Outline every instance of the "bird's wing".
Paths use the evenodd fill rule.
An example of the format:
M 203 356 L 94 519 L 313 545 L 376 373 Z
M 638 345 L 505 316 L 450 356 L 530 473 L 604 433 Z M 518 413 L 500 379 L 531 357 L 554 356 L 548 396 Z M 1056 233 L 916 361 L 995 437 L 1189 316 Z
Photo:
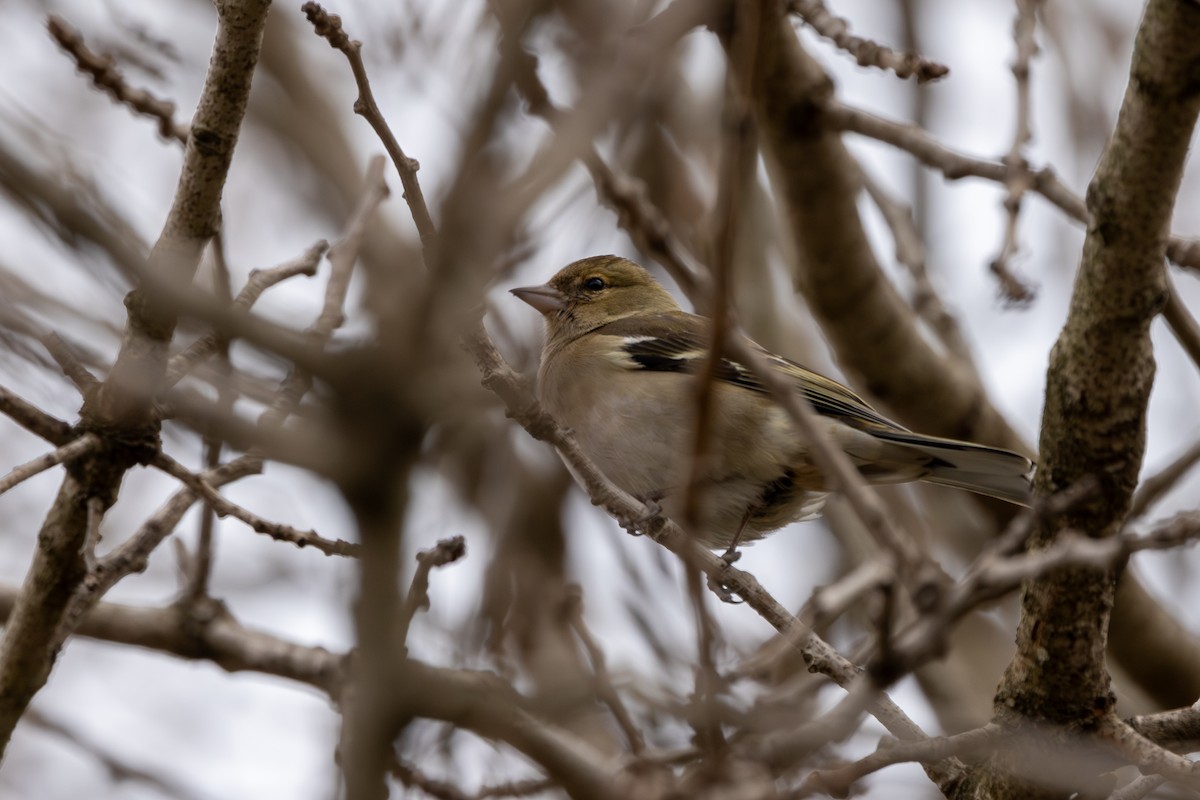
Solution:
M 625 318 L 608 324 L 596 330 L 597 335 L 616 337 L 614 345 L 619 348 L 630 368 L 663 372 L 696 373 L 711 352 L 710 326 L 707 319 L 684 312 L 666 312 Z M 750 342 L 776 371 L 789 378 L 796 389 L 807 398 L 817 413 L 836 418 L 856 428 L 872 431 L 879 430 L 908 433 L 907 429 L 880 414 L 844 385 L 807 369 L 800 364 L 770 352 L 756 343 Z M 718 380 L 766 395 L 768 390 L 750 368 L 730 358 L 723 358 L 715 374 Z

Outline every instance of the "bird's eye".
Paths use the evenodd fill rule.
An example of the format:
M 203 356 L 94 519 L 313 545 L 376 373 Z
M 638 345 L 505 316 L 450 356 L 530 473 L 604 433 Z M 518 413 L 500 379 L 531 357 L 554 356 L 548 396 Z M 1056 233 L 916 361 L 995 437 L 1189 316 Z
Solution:
M 602 278 L 598 277 L 592 277 L 585 280 L 583 285 L 588 291 L 597 292 L 605 288 L 606 284 Z

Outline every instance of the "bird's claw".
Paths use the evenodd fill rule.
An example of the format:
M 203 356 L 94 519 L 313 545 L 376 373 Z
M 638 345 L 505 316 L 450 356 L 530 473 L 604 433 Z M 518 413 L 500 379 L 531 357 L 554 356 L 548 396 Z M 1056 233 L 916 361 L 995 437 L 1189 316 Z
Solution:
M 713 577 L 708 577 L 707 584 L 710 590 L 723 602 L 730 604 L 740 604 L 745 601 L 737 595 L 724 583 Z
M 659 516 L 662 512 L 662 507 L 654 495 L 641 499 L 645 508 L 645 513 L 637 518 L 620 523 L 621 527 L 628 533 L 635 536 L 643 535 L 643 528 L 652 520 Z

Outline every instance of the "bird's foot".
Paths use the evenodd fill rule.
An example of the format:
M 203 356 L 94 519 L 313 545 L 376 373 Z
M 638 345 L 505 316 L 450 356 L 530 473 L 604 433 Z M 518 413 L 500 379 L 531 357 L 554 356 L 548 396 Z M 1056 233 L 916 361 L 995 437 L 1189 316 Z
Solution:
M 721 601 L 731 604 L 740 604 L 745 601 L 722 579 L 722 574 L 731 569 L 733 564 L 741 558 L 741 553 L 737 548 L 738 542 L 736 537 L 730 544 L 728 549 L 719 557 L 724 564 L 724 570 L 709 577 L 707 583 L 709 588 Z
M 645 497 L 639 498 L 645 507 L 645 512 L 642 516 L 620 523 L 621 527 L 631 535 L 638 536 L 643 535 L 646 525 L 662 513 L 662 507 L 659 501 L 661 494 L 653 494 Z
M 709 577 L 707 581 L 708 588 L 723 602 L 730 604 L 740 604 L 745 601 L 739 596 L 726 584 L 714 577 Z

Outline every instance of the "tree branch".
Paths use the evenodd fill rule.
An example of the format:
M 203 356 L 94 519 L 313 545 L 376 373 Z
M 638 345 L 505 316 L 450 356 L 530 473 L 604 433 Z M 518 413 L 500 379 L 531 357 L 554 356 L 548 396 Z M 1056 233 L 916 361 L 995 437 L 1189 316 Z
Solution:
M 1145 413 L 1155 369 L 1149 329 L 1167 294 L 1164 261 L 1171 214 L 1200 103 L 1200 87 L 1193 78 L 1200 70 L 1200 6 L 1152 0 L 1146 6 L 1133 55 L 1130 79 L 1115 130 L 1087 193 L 1089 227 L 1067 321 L 1051 354 L 1035 491 L 1042 495 L 1057 492 L 1089 477 L 1100 482 L 1097 497 L 1036 528 L 1030 547 L 1047 547 L 1068 527 L 1100 539 L 1117 533 L 1129 509 L 1145 447 Z M 997 719 L 1011 725 L 1025 720 L 1090 727 L 1111 714 L 1114 702 L 1104 661 L 1108 624 L 1115 594 L 1116 569 L 1073 567 L 1045 573 L 1026 586 L 1015 654 L 997 694 Z M 984 786 L 989 791 L 1012 791 L 1002 760 L 985 773 Z
M 115 501 L 123 475 L 132 465 L 145 461 L 158 447 L 158 424 L 150 404 L 165 371 L 168 346 L 174 330 L 175 316 L 163 312 L 143 290 L 136 290 L 127 297 L 128 322 L 117 359 L 105 382 L 87 395 L 81 413 L 80 431 L 98 433 L 104 445 L 73 463 L 39 532 L 37 548 L 21 594 L 0 641 L 0 757 L 8 745 L 12 731 L 36 691 L 46 682 L 57 653 L 56 641 L 71 598 L 88 572 L 84 557 L 90 498 L 99 497 L 107 509 Z M 190 282 L 204 246 L 218 227 L 220 196 L 245 109 L 269 0 L 224 0 L 218 3 L 219 25 L 212 58 L 191 131 L 176 194 L 162 232 L 150 256 L 148 274 L 161 273 L 186 286 Z

